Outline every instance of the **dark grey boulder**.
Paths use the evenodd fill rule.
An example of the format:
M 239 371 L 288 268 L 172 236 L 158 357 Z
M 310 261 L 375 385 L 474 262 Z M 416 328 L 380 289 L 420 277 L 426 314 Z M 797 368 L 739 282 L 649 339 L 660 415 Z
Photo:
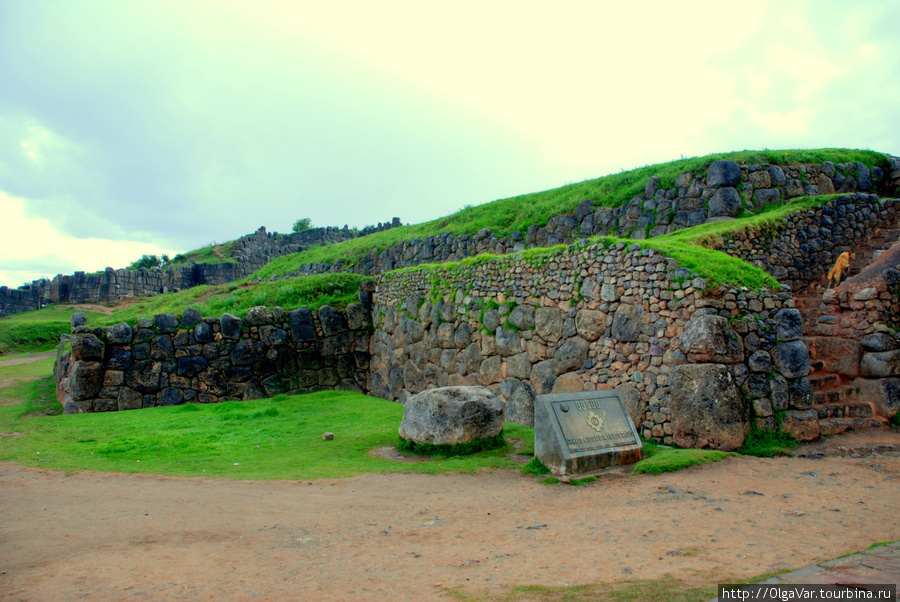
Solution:
M 87 321 L 87 315 L 83 312 L 76 312 L 71 315 L 70 322 L 71 328 L 76 328 L 80 326 L 84 326 Z
M 789 383 L 788 387 L 790 408 L 797 410 L 805 410 L 813 407 L 814 401 L 814 393 L 811 382 L 808 377 L 803 377 Z
M 900 341 L 888 334 L 879 332 L 867 335 L 860 340 L 860 344 L 868 351 L 878 352 L 891 351 L 900 348 Z
M 783 308 L 777 312 L 775 316 L 776 330 L 776 336 L 779 341 L 788 342 L 799 340 L 803 334 L 803 319 L 801 313 L 796 308 Z
M 613 316 L 611 328 L 611 337 L 621 342 L 634 341 L 638 341 L 641 331 L 641 320 L 643 313 L 643 306 L 639 306 L 626 304 L 620 304 Z
M 810 372 L 810 356 L 809 351 L 805 344 L 800 340 L 796 340 L 776 345 L 771 353 L 774 367 L 779 372 L 787 379 L 794 379 L 807 376 Z
M 536 394 L 534 389 L 528 381 L 518 382 L 513 391 L 505 408 L 505 421 L 528 426 L 534 426 L 534 403 Z
M 265 345 L 272 346 L 276 346 L 283 345 L 287 340 L 288 335 L 285 330 L 269 325 L 261 327 L 259 331 L 260 338 Z
M 144 360 L 135 363 L 130 371 L 126 372 L 125 379 L 127 386 L 141 393 L 149 394 L 157 392 L 160 388 L 160 378 L 162 370 L 162 363 L 150 360 Z
M 255 306 L 248 309 L 245 315 L 244 323 L 249 326 L 262 326 L 272 324 L 274 320 L 273 312 L 268 307 L 262 306 Z
M 739 193 L 734 187 L 726 187 L 718 189 L 709 202 L 708 218 L 723 217 L 735 217 L 741 214 L 743 210 L 743 203 Z
M 231 355 L 232 361 L 235 366 L 249 366 L 264 358 L 266 353 L 266 348 L 264 344 L 259 341 L 252 339 L 246 339 L 239 342 L 234 348 Z
M 202 321 L 202 315 L 196 308 L 188 308 L 183 312 L 181 323 L 182 328 L 189 329 L 193 328 Z
M 116 345 L 125 345 L 131 343 L 133 333 L 132 329 L 128 324 L 123 322 L 114 325 L 107 328 L 106 333 L 106 340 L 107 344 Z
M 125 348 L 119 347 L 110 347 L 107 351 L 103 364 L 104 369 L 117 370 L 126 370 L 131 367 L 133 360 L 133 355 L 131 351 Z
M 176 316 L 170 313 L 163 313 L 154 315 L 154 323 L 156 328 L 162 333 L 171 332 L 177 330 L 179 326 L 179 322 Z
M 716 315 L 705 315 L 699 317 L 695 317 L 686 324 L 684 332 L 679 339 L 682 353 L 686 354 L 690 362 L 701 363 L 714 363 L 731 364 L 743 361 L 744 357 L 743 342 L 733 329 L 726 318 Z
M 71 396 L 74 401 L 81 401 L 91 399 L 97 397 L 103 385 L 103 370 L 101 364 L 95 361 L 73 361 L 71 371 Z
M 229 339 L 239 339 L 240 337 L 243 325 L 243 321 L 239 318 L 229 313 L 224 313 L 220 319 L 220 326 L 222 336 Z
M 518 354 L 522 352 L 521 340 L 517 333 L 510 329 L 502 327 L 498 327 L 495 336 L 495 343 L 497 351 L 500 355 L 505 357 Z
M 316 339 L 316 333 L 311 310 L 306 307 L 302 307 L 289 312 L 289 321 L 294 341 L 310 341 Z
M 170 406 L 181 405 L 185 403 L 183 392 L 176 388 L 169 387 L 162 390 L 157 397 L 157 406 Z
M 767 373 L 772 370 L 772 362 L 769 353 L 761 350 L 757 350 L 751 354 L 748 360 L 749 369 L 754 372 L 760 372 Z
M 71 355 L 73 360 L 96 361 L 103 359 L 104 346 L 100 339 L 92 334 L 76 334 L 71 336 Z
M 589 343 L 580 337 L 574 337 L 564 342 L 556 351 L 554 358 L 554 364 L 557 375 L 582 368 L 587 356 L 589 348 Z
M 191 378 L 197 375 L 205 369 L 208 365 L 207 359 L 203 357 L 182 357 L 177 359 L 177 374 L 182 377 Z
M 721 364 L 686 364 L 675 367 L 670 401 L 671 417 L 673 427 L 673 439 L 678 446 L 690 448 L 708 448 L 731 451 L 740 447 L 749 432 L 747 414 L 728 368 Z
M 403 439 L 420 444 L 425 443 L 437 445 L 444 444 L 453 445 L 467 443 L 477 440 L 495 437 L 501 433 L 504 419 L 503 407 L 490 390 L 477 386 L 461 386 L 431 389 L 417 394 L 409 398 L 405 404 L 403 418 L 398 432 Z
M 201 322 L 193 327 L 193 336 L 196 343 L 203 344 L 209 343 L 213 341 L 213 329 L 211 325 L 205 322 Z
M 322 327 L 323 333 L 327 336 L 331 336 L 339 334 L 348 330 L 348 324 L 344 315 L 340 312 L 330 306 L 324 305 L 318 309 L 318 314 Z
M 720 160 L 711 164 L 707 172 L 707 185 L 710 187 L 735 187 L 740 184 L 742 175 L 740 167 L 736 162 L 725 160 Z

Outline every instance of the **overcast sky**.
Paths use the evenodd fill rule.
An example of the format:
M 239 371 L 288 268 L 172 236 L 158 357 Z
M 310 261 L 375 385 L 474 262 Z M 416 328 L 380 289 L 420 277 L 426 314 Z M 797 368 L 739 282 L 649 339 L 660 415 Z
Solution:
M 780 2 L 464 2 L 340 2 L 189 0 L 0 0 L 0 285 L 16 286 L 42 276 L 124 266 L 145 253 L 176 253 L 235 238 L 261 227 L 287 233 L 296 219 L 309 216 L 314 224 L 359 227 L 400 217 L 404 223 L 418 223 L 451 213 L 463 207 L 686 156 L 745 149 L 842 147 L 867 148 L 900 155 L 900 3 L 895 0 Z

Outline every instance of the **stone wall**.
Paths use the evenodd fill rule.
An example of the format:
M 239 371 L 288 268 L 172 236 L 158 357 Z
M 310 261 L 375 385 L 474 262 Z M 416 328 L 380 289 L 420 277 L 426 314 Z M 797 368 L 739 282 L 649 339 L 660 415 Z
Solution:
M 379 253 L 373 252 L 356 264 L 306 264 L 289 276 L 350 270 L 357 273 L 371 275 L 426 263 L 452 262 L 485 253 L 501 255 L 537 247 L 541 248 L 573 243 L 580 238 L 599 235 L 615 235 L 619 237 L 638 239 L 661 235 L 707 222 L 733 219 L 745 211 L 755 211 L 766 206 L 779 205 L 804 196 L 842 192 L 895 191 L 900 180 L 900 159 L 890 157 L 892 170 L 887 174 L 879 167 L 871 169 L 861 163 L 835 164 L 831 163 L 782 166 L 766 164 L 743 165 L 730 161 L 716 161 L 704 172 L 687 172 L 679 175 L 668 189 L 657 176 L 649 178 L 642 193 L 635 196 L 627 203 L 617 208 L 597 207 L 591 199 L 580 203 L 573 214 L 552 216 L 545 226 L 532 225 L 525 233 L 514 232 L 500 237 L 487 228 L 475 234 L 455 236 L 447 233 L 401 243 Z
M 782 283 L 798 290 L 818 281 L 824 281 L 824 277 L 839 255 L 846 251 L 854 252 L 864 245 L 875 229 L 893 227 L 900 219 L 900 200 L 879 198 L 876 194 L 858 193 L 840 196 L 817 208 L 794 212 L 781 221 L 754 232 L 739 232 L 726 236 L 715 248 L 766 270 Z
M 608 249 L 601 245 L 502 257 L 489 260 L 390 273 L 377 278 L 369 383 L 370 394 L 401 401 L 428 387 L 477 384 L 489 387 L 506 407 L 507 420 L 532 425 L 534 396 L 546 393 L 618 388 L 642 434 L 671 442 L 675 434 L 672 418 L 671 397 L 675 367 L 696 361 L 723 364 L 733 387 L 746 387 L 761 419 L 772 417 L 770 377 L 785 370 L 776 387 L 776 406 L 788 410 L 789 398 L 780 396 L 782 380 L 784 394 L 810 371 L 807 351 L 804 370 L 779 359 L 786 355 L 777 349 L 787 344 L 801 356 L 806 347 L 795 338 L 778 340 L 779 310 L 791 308 L 790 292 L 754 292 L 726 289 L 706 290 L 706 282 L 655 250 L 620 243 Z M 717 349 L 702 335 L 692 335 L 692 320 L 716 318 L 727 338 L 713 341 L 723 348 Z M 757 374 L 765 356 L 771 357 L 763 380 Z
M 15 289 L 0 286 L 0 317 L 37 309 L 50 303 L 90 303 L 113 302 L 125 298 L 148 296 L 185 289 L 200 285 L 220 285 L 246 277 L 278 257 L 298 252 L 312 247 L 339 242 L 402 226 L 400 219 L 396 217 L 390 222 L 386 222 L 357 231 L 348 228 L 322 227 L 291 234 L 268 233 L 263 226 L 252 234 L 239 238 L 232 246 L 232 261 L 220 263 L 202 263 L 165 269 L 155 268 L 134 271 L 109 268 L 99 274 L 87 274 L 81 270 L 71 275 L 58 275 L 51 280 L 41 279 Z
M 31 285 L 27 285 L 16 289 L 11 289 L 5 286 L 0 287 L 0 317 L 22 312 L 40 309 L 41 305 L 42 297 L 38 289 Z
M 302 393 L 336 389 L 366 392 L 371 306 L 371 293 L 361 289 L 361 303 L 352 304 L 343 312 L 324 305 L 316 312 L 301 308 L 290 311 L 260 307 L 250 308 L 243 319 L 229 314 L 219 317 L 203 317 L 196 310 L 188 309 L 182 315 L 160 314 L 151 319 L 141 319 L 134 325 L 122 323 L 105 328 L 74 327 L 70 340 L 72 349 L 60 355 L 54 369 L 58 398 L 66 413 L 111 411 L 181 404 L 188 402 L 209 403 L 270 397 L 280 393 Z

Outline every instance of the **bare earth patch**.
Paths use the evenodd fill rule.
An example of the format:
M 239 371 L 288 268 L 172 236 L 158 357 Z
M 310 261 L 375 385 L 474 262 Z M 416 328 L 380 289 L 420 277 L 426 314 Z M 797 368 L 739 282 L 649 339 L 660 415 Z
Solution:
M 386 474 L 331 481 L 257 482 L 93 473 L 70 475 L 0 463 L 0 599 L 148 598 L 229 599 L 430 599 L 448 597 L 447 590 L 460 587 L 469 593 L 497 592 L 512 584 L 558 585 L 660 578 L 668 573 L 695 585 L 712 585 L 780 569 L 797 568 L 862 549 L 874 542 L 900 539 L 900 457 L 733 459 L 669 474 L 631 477 L 609 475 L 583 487 L 548 486 L 509 470 L 462 475 Z

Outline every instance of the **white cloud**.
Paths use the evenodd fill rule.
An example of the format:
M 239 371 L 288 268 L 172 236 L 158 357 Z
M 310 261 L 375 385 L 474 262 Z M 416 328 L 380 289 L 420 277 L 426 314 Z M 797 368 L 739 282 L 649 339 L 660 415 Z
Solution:
M 12 287 L 41 278 L 51 278 L 59 273 L 69 274 L 77 270 L 96 271 L 109 267 L 122 268 L 145 254 L 168 254 L 174 257 L 175 251 L 146 243 L 106 240 L 99 238 L 78 238 L 62 235 L 45 218 L 26 216 L 25 202 L 0 191 L 0 215 L 4 216 L 0 224 L 0 284 Z

